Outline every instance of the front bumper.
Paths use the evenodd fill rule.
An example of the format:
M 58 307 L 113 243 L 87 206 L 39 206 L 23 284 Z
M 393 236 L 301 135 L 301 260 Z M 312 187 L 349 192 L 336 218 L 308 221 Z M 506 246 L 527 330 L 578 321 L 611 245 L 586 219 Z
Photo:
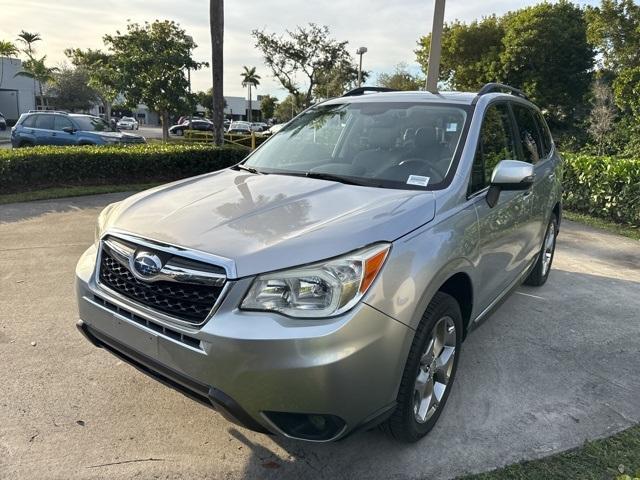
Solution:
M 241 311 L 237 308 L 252 279 L 235 280 L 213 317 L 203 327 L 194 329 L 167 323 L 112 296 L 94 282 L 96 250 L 93 246 L 80 259 L 75 274 L 80 316 L 79 327 L 91 342 L 107 349 L 153 377 L 214 408 L 233 421 L 256 431 L 274 433 L 307 440 L 325 441 L 337 439 L 382 417 L 393 409 L 402 373 L 414 332 L 404 325 L 363 303 L 339 318 L 319 321 L 295 320 L 272 314 Z M 312 438 L 294 433 L 281 425 L 282 413 L 294 420 L 302 415 L 324 416 L 341 422 L 329 435 Z

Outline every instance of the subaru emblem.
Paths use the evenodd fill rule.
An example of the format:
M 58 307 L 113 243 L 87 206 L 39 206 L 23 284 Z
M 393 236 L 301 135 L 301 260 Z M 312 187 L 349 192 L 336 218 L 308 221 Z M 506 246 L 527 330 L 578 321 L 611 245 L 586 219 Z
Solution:
M 135 256 L 133 266 L 137 274 L 143 277 L 151 277 L 157 275 L 162 270 L 162 260 L 155 254 L 145 251 L 140 251 Z

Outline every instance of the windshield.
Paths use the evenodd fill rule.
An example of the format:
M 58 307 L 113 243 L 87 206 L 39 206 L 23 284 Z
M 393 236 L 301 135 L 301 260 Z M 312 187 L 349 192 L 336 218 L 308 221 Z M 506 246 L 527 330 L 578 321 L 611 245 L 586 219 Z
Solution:
M 289 123 L 250 157 L 244 164 L 262 172 L 346 178 L 352 180 L 360 180 L 360 184 L 392 188 L 419 188 L 434 189 L 443 188 L 446 179 L 453 170 L 454 159 L 467 118 L 466 107 L 447 104 L 407 103 L 372 103 L 322 105 L 306 112 Z
M 75 122 L 79 125 L 79 130 L 84 131 L 109 131 L 107 132 L 115 131 L 106 121 L 98 117 L 93 117 L 88 116 L 84 117 L 74 117 Z

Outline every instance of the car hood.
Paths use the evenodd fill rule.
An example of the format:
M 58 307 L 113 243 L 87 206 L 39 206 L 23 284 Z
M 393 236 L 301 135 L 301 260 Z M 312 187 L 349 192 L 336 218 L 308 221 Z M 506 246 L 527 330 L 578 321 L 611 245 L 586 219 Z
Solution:
M 433 219 L 435 211 L 434 193 L 425 191 L 386 189 L 347 185 L 330 181 L 283 175 L 257 175 L 228 169 L 171 184 L 134 195 L 117 205 L 109 215 L 108 230 L 125 232 L 156 241 L 212 254 L 229 259 L 236 267 L 229 273 L 231 277 L 242 277 L 313 262 L 332 257 L 381 241 L 391 242 Z
M 118 132 L 112 132 L 108 131 L 100 132 L 95 131 L 97 132 L 88 132 L 91 133 L 96 134 L 102 137 L 106 137 L 118 139 L 135 139 L 142 138 L 141 136 L 128 133 Z

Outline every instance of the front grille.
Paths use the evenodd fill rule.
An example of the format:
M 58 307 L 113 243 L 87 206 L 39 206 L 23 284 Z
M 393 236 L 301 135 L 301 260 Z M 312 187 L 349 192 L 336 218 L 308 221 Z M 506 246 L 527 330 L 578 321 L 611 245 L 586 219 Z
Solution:
M 180 320 L 196 325 L 204 322 L 213 308 L 222 291 L 223 286 L 201 285 L 171 281 L 162 281 L 146 282 L 139 280 L 131 273 L 129 269 L 119 262 L 107 248 L 102 248 L 99 277 L 101 283 L 118 293 L 136 302 Z

